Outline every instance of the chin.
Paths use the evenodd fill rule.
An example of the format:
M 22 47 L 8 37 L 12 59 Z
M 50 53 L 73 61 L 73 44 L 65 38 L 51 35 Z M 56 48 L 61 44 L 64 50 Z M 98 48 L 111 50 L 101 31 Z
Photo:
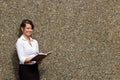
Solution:
M 29 37 L 32 35 L 27 35 Z

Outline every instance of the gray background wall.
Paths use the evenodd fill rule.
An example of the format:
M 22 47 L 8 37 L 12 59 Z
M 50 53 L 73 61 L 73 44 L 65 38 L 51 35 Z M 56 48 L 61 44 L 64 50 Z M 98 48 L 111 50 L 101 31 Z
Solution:
M 35 26 L 33 37 L 38 40 L 41 51 L 46 52 L 51 50 L 55 50 L 50 56 L 43 60 L 43 61 L 39 66 L 41 76 L 41 80 L 120 80 L 120 43 L 120 0 L 0 0 L 0 80 L 18 80 L 18 66 L 19 64 L 17 56 L 15 47 L 15 43 L 17 39 L 18 30 L 20 24 L 23 19 L 27 18 L 32 20 Z

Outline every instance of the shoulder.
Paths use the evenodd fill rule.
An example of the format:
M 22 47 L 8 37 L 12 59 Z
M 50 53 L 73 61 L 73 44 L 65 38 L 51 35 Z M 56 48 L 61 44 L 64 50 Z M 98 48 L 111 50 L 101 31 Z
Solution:
M 16 44 L 22 44 L 24 41 L 21 37 L 17 39 Z
M 32 39 L 34 43 L 37 43 L 38 45 L 38 41 L 36 39 Z
M 38 45 L 38 41 L 36 39 L 30 38 L 30 39 L 34 44 Z

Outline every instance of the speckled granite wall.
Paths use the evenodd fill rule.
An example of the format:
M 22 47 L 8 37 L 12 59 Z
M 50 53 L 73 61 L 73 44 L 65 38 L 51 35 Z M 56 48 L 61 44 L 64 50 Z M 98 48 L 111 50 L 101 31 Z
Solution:
M 23 19 L 27 18 L 31 19 L 34 23 L 35 27 L 35 31 L 34 32 L 33 37 L 38 40 L 41 51 L 48 52 L 46 51 L 55 50 L 50 56 L 43 60 L 40 66 L 39 64 L 39 68 L 41 75 L 41 80 L 120 80 L 120 0 L 0 0 L 0 80 L 18 80 L 18 59 L 16 54 L 15 45 L 17 38 L 18 31 L 19 25 Z

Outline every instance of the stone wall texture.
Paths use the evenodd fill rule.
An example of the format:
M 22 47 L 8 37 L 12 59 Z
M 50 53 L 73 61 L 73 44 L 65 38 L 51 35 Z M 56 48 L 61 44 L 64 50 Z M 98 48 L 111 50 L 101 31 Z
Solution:
M 38 40 L 40 49 L 43 53 L 52 50 L 53 50 L 52 54 L 49 57 L 45 58 L 39 66 L 41 80 L 120 80 L 120 0 L 0 0 L 0 80 L 18 80 L 18 67 L 19 63 L 18 58 L 16 53 L 15 44 L 18 37 L 18 32 L 19 26 L 22 20 L 27 18 L 32 20 L 35 26 L 34 32 L 32 36 L 37 40 Z

